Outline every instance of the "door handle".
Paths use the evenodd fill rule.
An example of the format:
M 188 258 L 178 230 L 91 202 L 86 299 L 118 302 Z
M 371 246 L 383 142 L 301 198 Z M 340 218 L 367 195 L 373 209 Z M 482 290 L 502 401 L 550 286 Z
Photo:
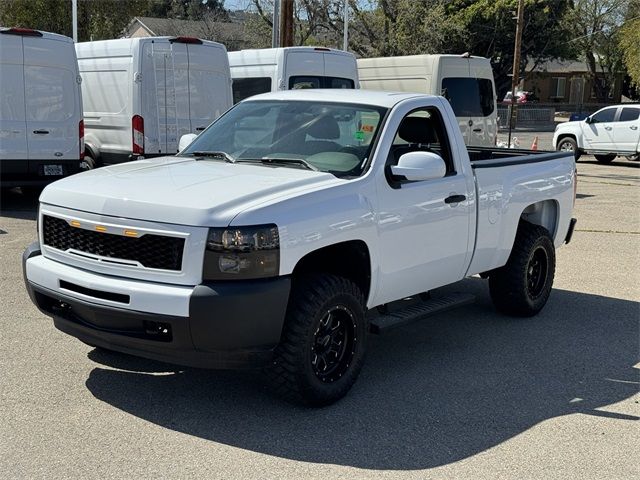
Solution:
M 444 201 L 448 204 L 459 203 L 465 201 L 467 196 L 463 195 L 452 195 L 444 199 Z
M 49 134 L 49 131 L 47 130 L 34 130 L 33 133 L 37 135 L 42 135 Z
M 612 130 L 612 127 L 607 126 L 603 128 L 606 128 L 604 129 L 609 131 Z
M 639 129 L 638 128 L 637 126 L 630 126 L 630 129 L 635 130 Z
M 475 128 L 474 127 L 473 132 L 482 132 L 482 128 Z
M 201 131 L 205 130 L 206 127 L 198 127 L 197 126 L 196 131 Z

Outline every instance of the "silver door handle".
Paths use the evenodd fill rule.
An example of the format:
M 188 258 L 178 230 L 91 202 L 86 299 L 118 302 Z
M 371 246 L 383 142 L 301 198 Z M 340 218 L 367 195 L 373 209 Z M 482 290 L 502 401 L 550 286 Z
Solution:
M 604 129 L 609 131 L 612 130 L 612 127 L 607 127 L 609 126 L 603 128 L 606 128 Z
M 630 126 L 630 129 L 635 130 L 639 129 L 638 128 L 637 126 Z

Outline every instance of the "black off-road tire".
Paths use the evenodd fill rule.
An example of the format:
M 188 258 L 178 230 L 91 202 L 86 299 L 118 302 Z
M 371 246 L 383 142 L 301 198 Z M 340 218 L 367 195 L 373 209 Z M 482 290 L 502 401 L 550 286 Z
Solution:
M 601 155 L 596 154 L 594 156 L 599 163 L 607 164 L 613 162 L 611 161 L 615 160 L 616 156 L 615 154 L 599 154 Z
M 578 147 L 577 142 L 573 138 L 569 137 L 562 137 L 558 142 L 557 147 L 557 151 L 572 151 L 574 155 L 574 158 L 577 163 L 582 153 Z
M 362 291 L 350 280 L 330 274 L 319 274 L 305 277 L 294 281 L 280 344 L 276 349 L 274 363 L 266 371 L 276 392 L 289 401 L 317 407 L 331 404 L 345 396 L 356 380 L 364 362 L 368 331 L 368 326 L 365 314 L 365 301 Z M 326 355 L 330 362 L 335 353 L 327 348 L 336 348 L 334 369 L 327 370 L 327 360 L 321 360 L 320 355 Z M 342 339 L 342 346 L 334 347 L 334 335 Z M 344 336 L 337 335 L 344 330 Z
M 489 279 L 490 294 L 495 307 L 498 311 L 510 315 L 525 317 L 536 315 L 544 306 L 548 299 L 552 288 L 555 270 L 555 249 L 550 234 L 544 227 L 521 221 L 518 230 L 512 251 L 506 265 L 491 272 Z

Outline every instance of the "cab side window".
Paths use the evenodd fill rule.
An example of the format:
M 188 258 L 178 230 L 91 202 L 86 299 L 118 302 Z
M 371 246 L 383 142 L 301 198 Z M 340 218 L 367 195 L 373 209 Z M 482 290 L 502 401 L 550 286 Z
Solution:
M 605 123 L 614 121 L 615 114 L 617 109 L 615 108 L 609 108 L 596 113 L 591 118 L 591 124 L 598 123 Z
M 438 109 L 432 108 L 416 109 L 404 117 L 396 134 L 387 161 L 387 165 L 396 165 L 403 154 L 415 151 L 425 151 L 435 153 L 442 157 L 446 165 L 448 175 L 455 174 L 455 169 L 446 131 Z
M 623 108 L 619 118 L 620 123 L 621 122 L 632 121 L 637 120 L 640 116 L 640 108 L 633 108 L 625 107 L 627 108 Z

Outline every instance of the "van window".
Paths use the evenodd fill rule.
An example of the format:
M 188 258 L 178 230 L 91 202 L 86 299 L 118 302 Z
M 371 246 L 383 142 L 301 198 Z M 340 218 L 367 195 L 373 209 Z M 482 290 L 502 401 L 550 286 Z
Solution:
M 270 92 L 272 87 L 272 79 L 268 77 L 255 77 L 253 78 L 239 78 L 233 79 L 233 100 L 234 104 L 251 96 L 263 93 Z
M 351 79 L 336 77 L 314 76 L 292 76 L 289 80 L 289 89 L 293 90 L 297 89 L 318 88 L 329 88 L 352 89 L 354 88 L 354 81 Z
M 85 112 L 98 113 L 107 113 L 116 114 L 124 111 L 128 102 L 129 96 L 129 90 L 128 73 L 125 69 L 121 71 L 85 71 L 80 73 L 84 81 L 81 83 L 83 99 L 83 108 Z
M 485 117 L 490 115 L 494 112 L 495 101 L 493 93 L 493 86 L 490 79 L 482 79 L 463 77 L 460 78 L 452 77 L 443 79 L 442 84 L 442 95 L 448 99 L 457 117 Z
M 43 66 L 25 66 L 24 71 L 27 121 L 63 121 L 72 117 L 75 112 L 75 99 L 74 90 L 77 86 L 74 76 L 71 71 L 63 69 Z

